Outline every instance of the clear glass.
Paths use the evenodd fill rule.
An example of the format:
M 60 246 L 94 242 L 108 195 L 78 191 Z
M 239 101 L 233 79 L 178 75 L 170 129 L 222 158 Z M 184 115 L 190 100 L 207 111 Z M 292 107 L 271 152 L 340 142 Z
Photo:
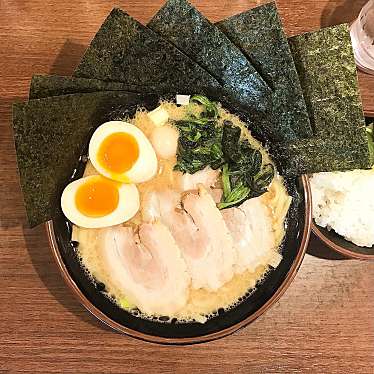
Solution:
M 370 74 L 374 74 L 374 0 L 369 0 L 367 4 L 362 9 L 359 16 L 351 26 L 351 37 L 357 66 L 362 70 Z

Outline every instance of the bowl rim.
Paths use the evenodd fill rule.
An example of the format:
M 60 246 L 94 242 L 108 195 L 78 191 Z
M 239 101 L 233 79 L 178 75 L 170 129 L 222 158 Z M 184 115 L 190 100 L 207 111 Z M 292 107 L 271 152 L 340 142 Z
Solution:
M 79 288 L 70 275 L 64 263 L 58 247 L 57 241 L 54 233 L 53 220 L 46 222 L 45 226 L 51 250 L 55 261 L 65 282 L 73 293 L 77 300 L 95 317 L 103 323 L 116 331 L 135 338 L 153 343 L 181 345 L 201 343 L 210 341 L 225 337 L 246 326 L 255 320 L 271 307 L 274 303 L 278 301 L 288 288 L 295 277 L 300 267 L 308 247 L 311 230 L 312 217 L 311 200 L 311 192 L 309 180 L 306 175 L 300 177 L 303 189 L 305 204 L 305 219 L 304 226 L 302 230 L 302 239 L 298 253 L 284 280 L 271 298 L 254 313 L 241 321 L 230 327 L 216 332 L 199 337 L 183 338 L 168 338 L 145 334 L 124 326 L 115 321 L 110 318 L 89 301 Z
M 372 110 L 365 110 L 364 112 L 365 116 L 370 117 L 374 117 L 374 109 Z
M 373 254 L 369 254 L 359 253 L 348 249 L 337 244 L 325 236 L 314 221 L 314 219 L 312 219 L 311 225 L 311 229 L 314 234 L 326 245 L 331 249 L 335 251 L 348 258 L 360 260 L 369 260 L 373 261 L 374 259 L 374 252 Z

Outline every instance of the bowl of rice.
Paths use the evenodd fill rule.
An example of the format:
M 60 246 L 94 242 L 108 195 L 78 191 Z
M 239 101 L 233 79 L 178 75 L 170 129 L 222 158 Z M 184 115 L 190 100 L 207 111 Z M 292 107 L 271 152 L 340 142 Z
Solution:
M 313 217 L 312 230 L 316 236 L 324 242 L 327 246 L 345 256 L 351 258 L 366 260 L 374 260 L 374 168 L 369 170 L 355 170 L 344 172 L 327 172 L 314 174 L 310 176 L 310 181 L 312 193 Z M 367 124 L 374 123 L 374 115 L 367 118 Z

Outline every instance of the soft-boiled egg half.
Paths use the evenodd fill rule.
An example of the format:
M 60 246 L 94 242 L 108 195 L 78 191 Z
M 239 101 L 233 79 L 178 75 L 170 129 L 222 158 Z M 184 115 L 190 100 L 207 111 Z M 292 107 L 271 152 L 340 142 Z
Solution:
M 157 158 L 154 150 L 150 142 L 141 130 L 132 124 L 121 121 L 111 121 L 104 124 L 97 128 L 92 137 L 89 144 L 89 157 L 91 162 L 97 171 L 102 175 L 113 180 L 125 183 L 140 183 L 149 180 L 154 177 L 157 171 Z
M 106 227 L 120 224 L 132 218 L 137 212 L 140 206 L 138 189 L 135 185 L 116 182 L 99 175 L 94 175 L 79 179 L 69 184 L 64 190 L 61 197 L 61 204 L 62 210 L 66 217 L 73 223 L 78 226 L 86 228 L 93 228 Z

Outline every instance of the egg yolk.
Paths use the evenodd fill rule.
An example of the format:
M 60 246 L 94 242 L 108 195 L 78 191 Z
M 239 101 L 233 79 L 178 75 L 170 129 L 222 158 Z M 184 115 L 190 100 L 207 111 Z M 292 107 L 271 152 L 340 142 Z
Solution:
M 118 184 L 99 176 L 98 178 L 82 184 L 77 190 L 75 198 L 76 205 L 79 211 L 86 216 L 95 218 L 102 217 L 111 213 L 117 208 L 119 200 Z
M 98 155 L 98 160 L 105 169 L 116 174 L 121 174 L 131 169 L 139 157 L 139 149 L 137 141 L 132 135 L 121 132 L 114 133 L 105 138 L 99 148 Z

